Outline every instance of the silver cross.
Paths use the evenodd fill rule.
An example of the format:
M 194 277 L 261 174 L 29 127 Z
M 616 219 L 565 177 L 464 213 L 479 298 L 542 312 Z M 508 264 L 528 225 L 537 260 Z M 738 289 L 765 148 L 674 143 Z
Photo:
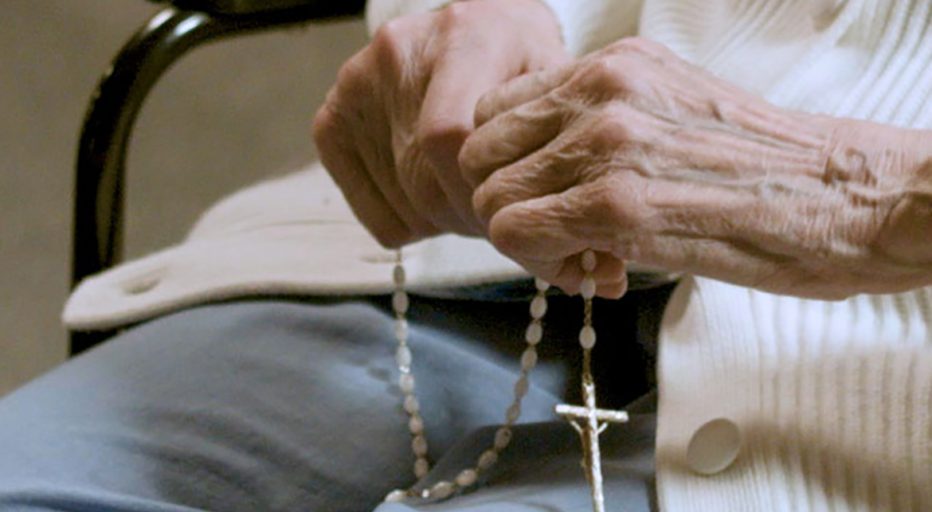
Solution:
M 556 405 L 555 412 L 559 415 L 563 416 L 579 434 L 582 443 L 583 457 L 581 465 L 587 472 L 586 476 L 590 486 L 594 512 L 605 512 L 602 479 L 600 449 L 598 437 L 607 427 L 609 423 L 623 423 L 628 421 L 628 414 L 624 411 L 596 409 L 596 397 L 595 386 L 590 374 L 586 373 L 583 377 L 582 388 L 585 407 L 564 404 Z

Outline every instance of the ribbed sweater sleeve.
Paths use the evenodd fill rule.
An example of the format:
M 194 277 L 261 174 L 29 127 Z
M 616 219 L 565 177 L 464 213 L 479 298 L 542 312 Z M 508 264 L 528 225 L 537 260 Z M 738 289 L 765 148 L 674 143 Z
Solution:
M 548 6 L 553 12 L 560 25 L 567 48 L 575 56 L 597 48 L 620 37 L 635 35 L 642 0 L 539 0 Z M 438 8 L 451 2 L 451 0 L 369 0 L 367 7 L 367 24 L 371 35 L 386 21 L 402 15 L 426 11 Z

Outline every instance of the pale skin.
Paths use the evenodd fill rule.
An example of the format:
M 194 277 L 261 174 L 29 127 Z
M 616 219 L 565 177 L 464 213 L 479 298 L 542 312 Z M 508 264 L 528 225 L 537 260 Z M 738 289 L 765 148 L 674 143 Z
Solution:
M 472 189 L 458 168 L 457 155 L 466 137 L 474 130 L 474 109 L 481 95 L 523 74 L 565 64 L 570 60 L 562 42 L 559 26 L 548 8 L 536 0 L 475 0 L 455 3 L 439 11 L 415 14 L 395 19 L 380 27 L 370 44 L 350 59 L 341 69 L 336 82 L 314 120 L 314 135 L 323 163 L 342 190 L 357 217 L 383 246 L 395 247 L 445 232 L 483 237 L 484 229 L 471 207 Z
M 626 260 L 671 270 L 706 276 L 771 292 L 834 300 L 860 293 L 890 293 L 932 284 L 932 133 L 781 109 L 680 59 L 660 44 L 632 37 L 569 63 L 563 52 L 550 60 L 536 56 L 525 70 L 469 96 L 456 89 L 443 97 L 468 103 L 475 120 L 457 125 L 456 136 L 436 146 L 429 136 L 418 139 L 437 154 L 427 166 L 369 167 L 368 175 L 392 174 L 397 182 L 408 182 L 407 206 L 399 205 L 385 189 L 382 204 L 369 198 L 375 188 L 336 165 L 353 137 L 333 134 L 363 129 L 347 120 L 337 129 L 330 118 L 347 105 L 331 100 L 318 116 L 315 134 L 326 164 L 366 227 L 385 245 L 395 246 L 446 231 L 485 236 L 502 252 L 535 274 L 574 294 L 580 282 L 578 258 L 587 247 L 599 252 L 598 294 L 615 298 L 624 293 Z M 428 200 L 417 200 L 424 175 L 456 174 L 457 187 L 443 190 L 460 200 L 439 200 L 435 189 Z M 535 1 L 507 0 L 496 4 L 539 14 L 532 53 L 540 51 L 539 30 L 555 24 Z M 430 228 L 414 228 L 379 220 L 406 208 L 416 210 Z M 412 94 L 407 101 L 424 109 L 445 102 Z M 476 0 L 453 5 L 463 12 L 490 2 Z M 399 130 L 418 133 L 421 119 Z M 487 51 L 482 66 L 487 67 L 497 53 Z M 369 177 L 371 184 L 386 181 L 385 175 Z M 447 67 L 471 63 L 447 59 Z M 469 219 L 454 227 L 453 216 Z M 452 164 L 449 155 L 454 149 L 459 155 Z M 480 21 L 472 37 L 482 33 Z

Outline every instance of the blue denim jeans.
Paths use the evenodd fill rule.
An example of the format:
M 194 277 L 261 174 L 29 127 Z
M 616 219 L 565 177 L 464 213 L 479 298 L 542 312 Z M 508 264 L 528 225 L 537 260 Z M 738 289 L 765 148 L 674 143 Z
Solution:
M 530 284 L 521 282 L 485 289 L 461 290 L 438 297 L 413 297 L 410 314 L 413 366 L 434 468 L 421 482 L 415 482 L 406 413 L 400 407 L 390 305 L 387 297 L 324 298 L 247 300 L 192 308 L 136 326 L 0 399 L 0 511 L 364 511 L 454 510 L 459 511 L 590 511 L 588 487 L 579 465 L 580 449 L 577 433 L 553 415 L 553 406 L 564 400 L 578 400 L 579 349 L 575 339 L 581 316 L 580 299 L 552 296 L 540 357 L 512 444 L 476 488 L 440 503 L 378 504 L 390 490 L 454 478 L 461 468 L 473 466 L 503 419 L 519 369 Z M 633 292 L 621 301 L 598 301 L 595 311 L 599 338 L 595 359 L 601 406 L 618 407 L 651 390 L 655 332 L 670 286 Z M 612 426 L 601 436 L 608 510 L 653 510 L 653 412 L 646 406 L 626 424 Z

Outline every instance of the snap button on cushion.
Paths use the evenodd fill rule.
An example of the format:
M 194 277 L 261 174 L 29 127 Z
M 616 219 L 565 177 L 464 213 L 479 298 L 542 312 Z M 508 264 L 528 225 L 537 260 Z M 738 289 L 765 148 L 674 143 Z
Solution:
M 144 273 L 121 283 L 120 286 L 123 292 L 127 295 L 140 295 L 150 291 L 160 284 L 165 274 L 165 269 L 158 268 Z
M 727 469 L 736 459 L 740 451 L 741 435 L 739 427 L 732 421 L 726 418 L 717 418 L 706 423 L 696 430 L 688 444 L 686 458 L 688 466 L 697 473 L 705 475 L 712 475 Z

